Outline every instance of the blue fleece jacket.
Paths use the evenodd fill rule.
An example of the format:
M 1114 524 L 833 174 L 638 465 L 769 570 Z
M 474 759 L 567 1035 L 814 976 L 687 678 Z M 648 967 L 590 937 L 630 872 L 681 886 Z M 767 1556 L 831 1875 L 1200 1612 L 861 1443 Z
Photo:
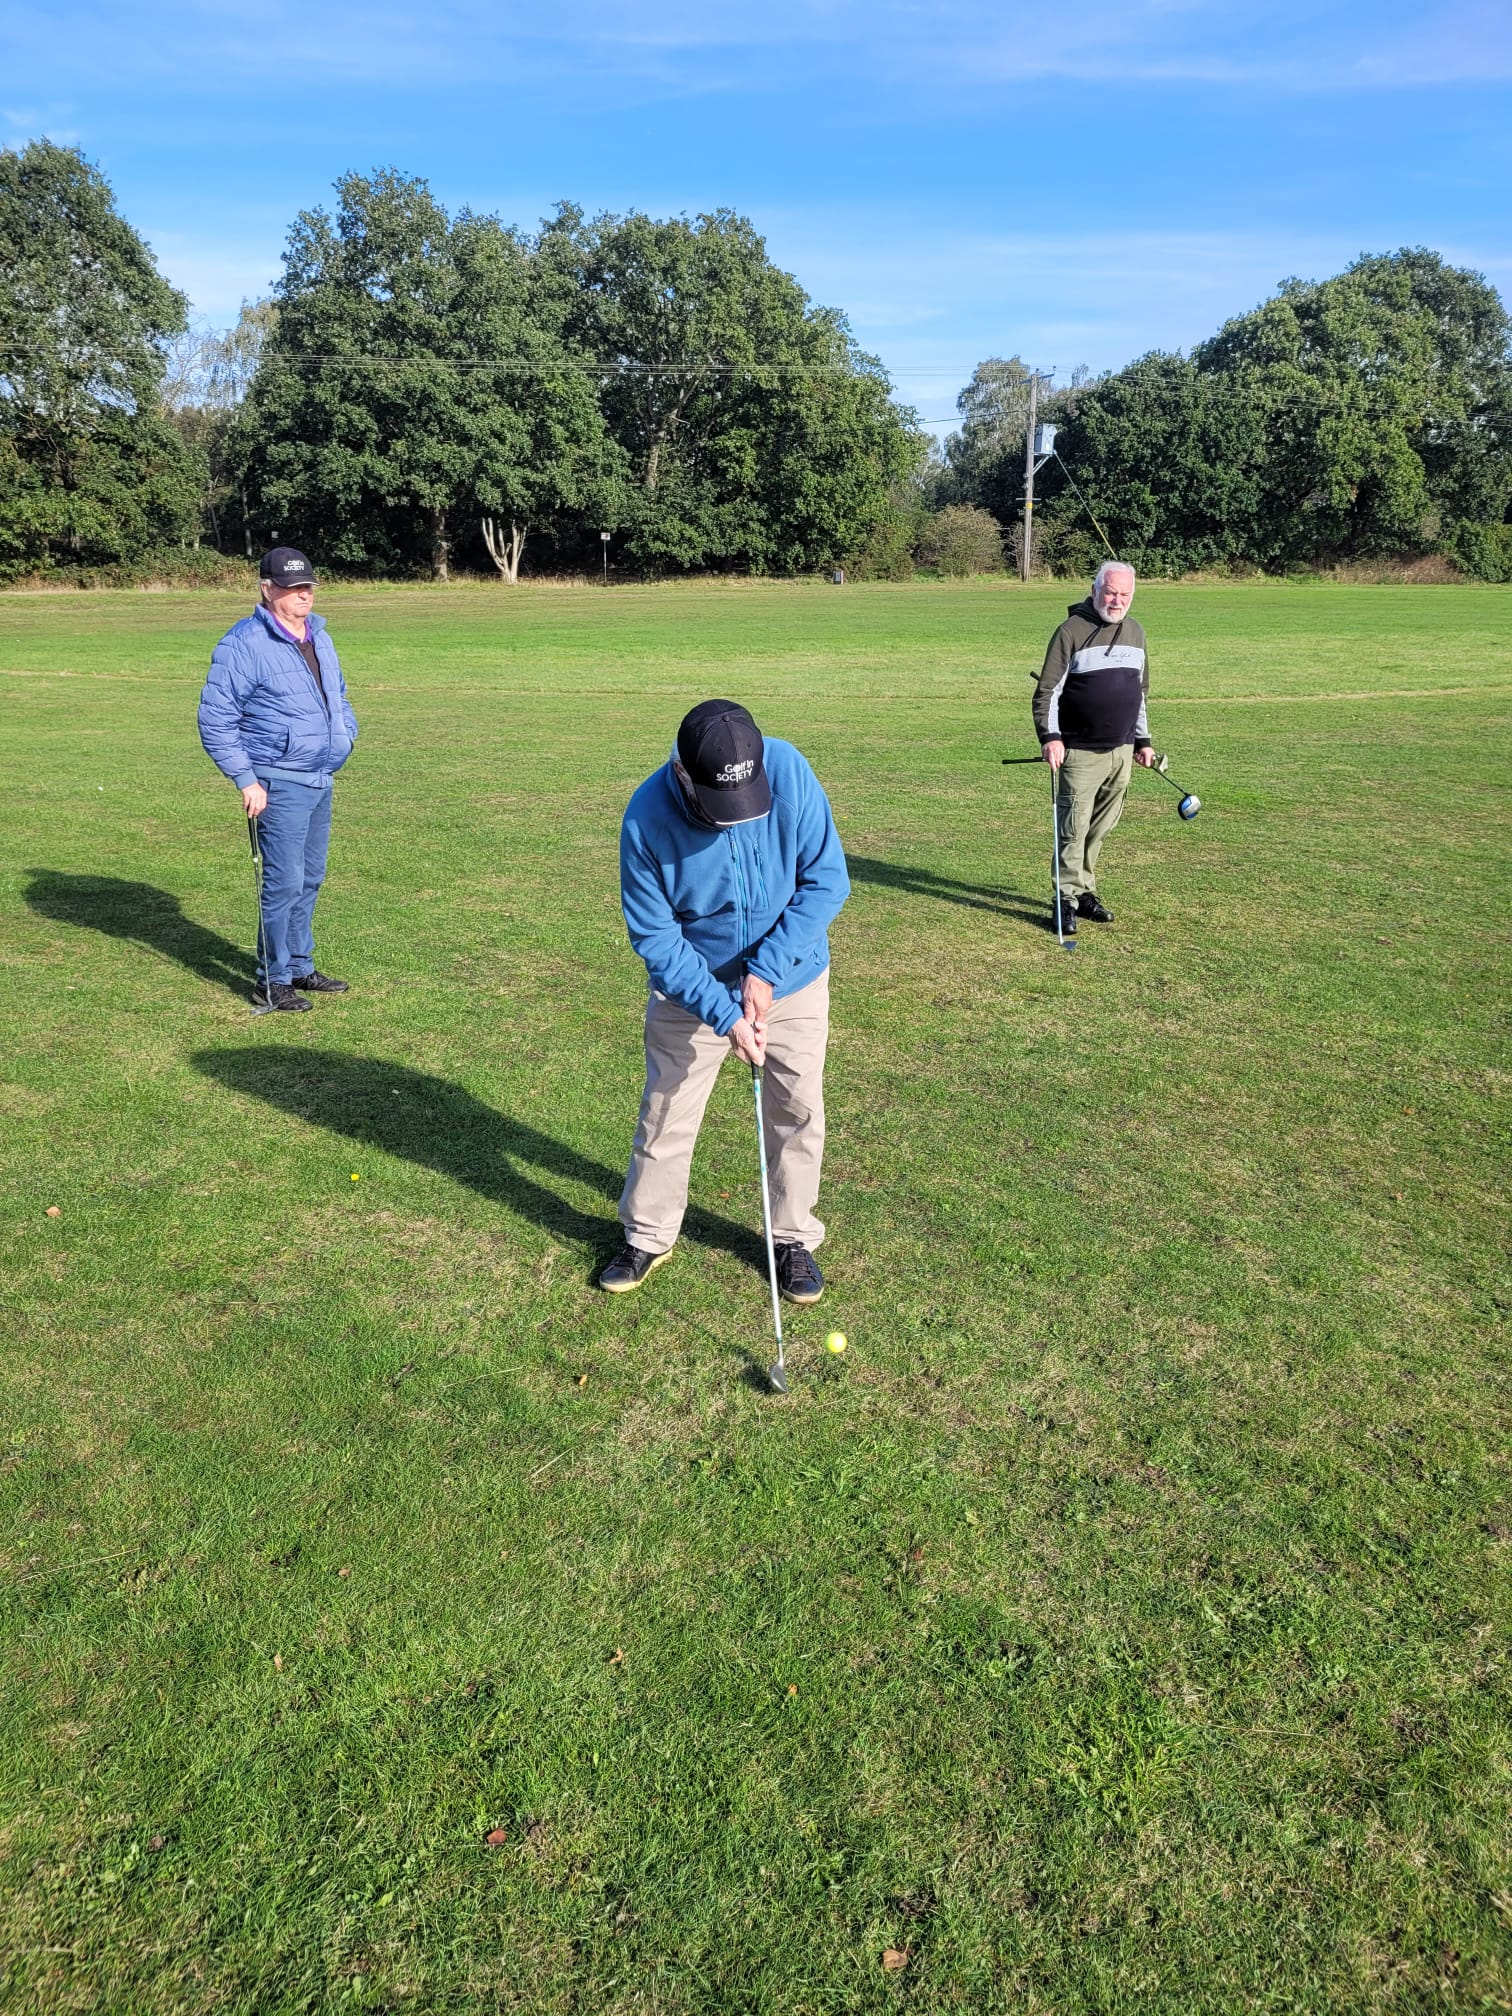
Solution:
M 349 756 L 358 734 L 336 652 L 321 617 L 312 613 L 306 620 L 321 669 L 324 695 L 295 641 L 262 606 L 231 628 L 215 647 L 198 710 L 199 733 L 206 752 L 228 778 L 240 788 L 269 775 L 292 777 L 309 784 L 328 785 Z
M 827 931 L 850 892 L 844 855 L 825 794 L 806 758 L 786 741 L 766 739 L 764 760 L 773 800 L 767 817 L 724 828 L 702 823 L 690 808 L 670 762 L 638 788 L 627 807 L 621 834 L 622 905 L 631 945 L 646 964 L 650 985 L 723 1036 L 740 1018 L 739 986 L 746 971 L 772 983 L 776 999 L 794 993 L 827 970 L 830 958 Z

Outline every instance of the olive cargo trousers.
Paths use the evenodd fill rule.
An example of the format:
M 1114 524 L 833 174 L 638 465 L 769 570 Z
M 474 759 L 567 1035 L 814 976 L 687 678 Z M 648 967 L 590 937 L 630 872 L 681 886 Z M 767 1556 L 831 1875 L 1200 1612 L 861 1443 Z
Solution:
M 1103 842 L 1119 821 L 1132 775 L 1133 749 L 1129 744 L 1104 753 L 1067 748 L 1059 774 L 1057 793 L 1060 881 L 1063 900 L 1072 906 L 1082 894 L 1096 891 L 1096 866 Z

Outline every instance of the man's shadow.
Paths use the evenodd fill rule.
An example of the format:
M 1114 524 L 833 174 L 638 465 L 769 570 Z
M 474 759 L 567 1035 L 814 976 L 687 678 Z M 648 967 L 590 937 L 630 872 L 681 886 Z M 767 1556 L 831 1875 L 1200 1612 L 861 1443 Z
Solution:
M 341 1052 L 259 1045 L 199 1050 L 191 1060 L 199 1071 L 236 1093 L 257 1098 L 298 1118 L 440 1173 L 559 1237 L 603 1250 L 621 1237 L 612 1212 L 588 1213 L 562 1197 L 543 1178 L 555 1177 L 596 1192 L 612 1205 L 618 1201 L 623 1181 L 618 1172 L 495 1110 L 453 1082 L 395 1063 Z M 690 1208 L 682 1235 L 764 1270 L 765 1251 L 754 1232 L 715 1214 Z
M 848 854 L 846 860 L 851 879 L 910 894 L 924 896 L 1001 915 L 1011 915 L 1044 928 L 1053 929 L 1053 919 L 1048 919 L 1049 901 L 1037 902 L 1024 892 L 967 883 L 942 876 L 931 871 Z
M 32 869 L 25 900 L 40 916 L 137 943 L 177 962 L 204 979 L 243 996 L 255 977 L 252 953 L 184 916 L 179 898 L 152 885 L 105 876 Z M 248 895 L 249 918 L 254 895 L 249 874 Z

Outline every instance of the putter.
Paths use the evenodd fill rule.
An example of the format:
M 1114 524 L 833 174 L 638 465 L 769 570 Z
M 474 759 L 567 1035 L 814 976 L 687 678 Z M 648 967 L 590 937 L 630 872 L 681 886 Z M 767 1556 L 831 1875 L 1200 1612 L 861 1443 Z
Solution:
M 1055 894 L 1055 926 L 1059 945 L 1062 952 L 1076 952 L 1076 942 L 1074 938 L 1067 938 L 1062 932 L 1062 907 L 1059 862 L 1058 793 L 1059 769 L 1051 765 L 1052 799 L 1052 858 Z
M 255 815 L 247 814 L 247 821 L 257 904 L 257 921 L 256 959 L 266 974 L 266 951 L 263 922 L 263 860 Z M 273 1012 L 270 1000 L 260 1004 L 254 1001 L 251 1012 L 256 1016 Z M 266 990 L 266 977 L 261 983 Z
M 1178 814 L 1185 822 L 1195 818 L 1202 808 L 1202 801 L 1194 794 L 1184 792 L 1182 788 L 1169 774 L 1169 754 L 1161 753 L 1152 768 L 1179 793 Z
M 777 1393 L 787 1394 L 788 1388 L 779 1294 L 777 1281 L 765 1144 L 762 1096 L 763 1080 L 761 1067 L 752 1064 L 751 1069 L 754 1097 L 763 1207 L 763 1220 L 774 1325 L 777 1345 L 777 1361 L 768 1371 L 769 1384 Z

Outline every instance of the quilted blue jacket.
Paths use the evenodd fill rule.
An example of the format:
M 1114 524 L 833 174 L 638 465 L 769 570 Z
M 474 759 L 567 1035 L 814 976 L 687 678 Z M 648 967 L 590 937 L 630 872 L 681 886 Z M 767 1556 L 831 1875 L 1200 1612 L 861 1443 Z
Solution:
M 273 774 L 311 784 L 328 785 L 351 753 L 358 731 L 335 650 L 321 617 L 312 613 L 306 620 L 321 668 L 323 695 L 297 644 L 261 606 L 227 632 L 215 648 L 199 704 L 198 725 L 203 747 L 222 772 L 240 788 Z
M 740 1017 L 740 982 L 747 971 L 771 982 L 777 999 L 796 992 L 828 969 L 828 928 L 851 891 L 844 856 L 827 798 L 807 760 L 790 743 L 765 740 L 765 767 L 773 797 L 767 817 L 724 828 L 696 820 L 669 763 L 636 789 L 625 814 L 621 838 L 621 903 L 632 948 L 645 961 L 650 985 L 723 1036 Z

